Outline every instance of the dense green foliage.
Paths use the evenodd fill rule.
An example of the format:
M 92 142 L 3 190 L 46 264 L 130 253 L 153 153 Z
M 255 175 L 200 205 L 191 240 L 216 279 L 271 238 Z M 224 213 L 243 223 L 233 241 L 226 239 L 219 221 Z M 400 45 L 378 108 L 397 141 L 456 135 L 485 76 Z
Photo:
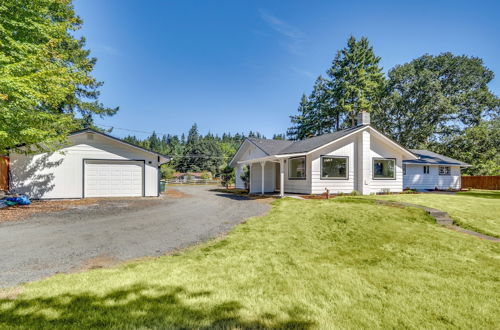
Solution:
M 498 288 L 499 244 L 437 226 L 422 210 L 376 205 L 365 199 L 349 197 L 326 200 L 310 200 L 282 199 L 273 203 L 273 208 L 267 216 L 251 219 L 233 229 L 226 237 L 173 255 L 129 263 L 117 267 L 67 275 L 61 274 L 22 286 L 17 299 L 0 298 L 0 328 L 73 329 L 100 328 L 217 329 L 373 329 L 439 329 L 443 328 L 478 329 L 498 329 L 500 292 Z
M 380 110 L 373 118 L 377 127 L 403 145 L 416 148 L 427 148 L 432 145 L 442 143 L 444 139 L 460 135 L 468 128 L 478 126 L 482 121 L 500 113 L 500 99 L 489 90 L 488 85 L 494 77 L 493 72 L 484 66 L 483 61 L 479 58 L 463 56 L 456 56 L 450 53 L 444 53 L 437 56 L 425 55 L 405 64 L 396 66 L 389 71 L 386 95 Z
M 338 52 L 328 73 L 328 79 L 318 78 L 309 97 L 302 95 L 297 115 L 291 116 L 292 127 L 287 132 L 291 139 L 303 139 L 355 125 L 354 115 L 361 110 L 372 112 L 372 124 L 384 133 L 408 148 L 428 149 L 473 164 L 472 168 L 467 169 L 465 173 L 475 175 L 500 175 L 500 127 L 497 119 L 500 114 L 500 100 L 488 87 L 494 76 L 493 72 L 486 67 L 481 59 L 475 57 L 457 56 L 450 53 L 444 53 L 437 56 L 425 55 L 405 64 L 396 66 L 390 70 L 385 79 L 378 65 L 380 58 L 375 55 L 366 38 L 356 41 L 352 36 L 348 41 L 348 46 Z
M 500 175 L 500 118 L 480 122 L 477 126 L 467 127 L 461 134 L 455 134 L 444 138 L 440 141 L 430 145 L 430 148 L 435 151 L 466 162 L 473 167 L 464 169 L 463 168 L 462 173 L 472 175 Z
M 379 67 L 380 57 L 376 56 L 366 37 L 362 37 L 358 42 L 354 37 L 350 37 L 347 42 L 347 46 L 337 52 L 331 67 L 327 72 L 328 78 L 318 77 L 313 88 L 311 95 L 307 98 L 303 94 L 298 111 L 299 115 L 291 116 L 292 126 L 288 131 L 289 137 L 293 139 L 302 139 L 312 136 L 331 132 L 347 126 L 354 126 L 356 122 L 356 115 L 362 110 L 370 112 L 374 111 L 378 105 L 382 96 L 383 88 L 385 82 L 381 67 Z
M 25 144 L 31 145 L 34 150 L 52 149 L 64 141 L 68 133 L 85 125 L 91 124 L 93 115 L 106 116 L 112 115 L 118 110 L 105 107 L 98 102 L 100 82 L 91 76 L 96 61 L 85 48 L 85 38 L 74 38 L 72 33 L 81 28 L 82 21 L 75 13 L 71 0 L 5 0 L 0 3 L 0 154 L 5 153 L 6 149 Z
M 246 135 L 242 133 L 230 134 L 232 133 L 225 133 L 220 136 L 209 133 L 205 135 L 201 135 L 196 124 L 191 127 L 186 139 L 184 133 L 180 138 L 176 135 L 165 134 L 160 138 L 154 131 L 147 139 L 141 140 L 134 136 L 128 136 L 123 139 L 129 142 L 162 154 L 170 156 L 173 160 L 164 168 L 169 168 L 179 172 L 198 172 L 207 171 L 215 175 L 221 174 L 223 170 L 235 153 L 240 145 L 246 137 L 265 138 L 261 133 L 251 131 Z M 170 170 L 165 169 L 163 177 L 167 178 L 171 177 Z M 279 134 L 274 134 L 273 139 L 283 139 L 285 135 Z
M 221 184 L 227 188 L 231 185 L 235 183 L 235 169 L 229 166 L 225 166 L 222 170 L 221 175 Z

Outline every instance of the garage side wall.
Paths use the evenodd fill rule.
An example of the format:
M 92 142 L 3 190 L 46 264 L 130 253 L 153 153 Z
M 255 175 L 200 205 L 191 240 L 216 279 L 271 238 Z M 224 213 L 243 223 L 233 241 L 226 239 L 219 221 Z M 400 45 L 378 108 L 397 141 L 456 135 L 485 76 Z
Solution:
M 158 170 L 158 158 L 154 155 L 97 134 L 84 133 L 70 137 L 71 145 L 53 153 L 45 153 L 33 155 L 11 154 L 11 175 L 10 188 L 12 192 L 24 194 L 36 199 L 82 198 L 83 188 L 83 159 L 118 160 L 145 160 L 144 187 L 145 196 L 157 196 L 159 183 Z

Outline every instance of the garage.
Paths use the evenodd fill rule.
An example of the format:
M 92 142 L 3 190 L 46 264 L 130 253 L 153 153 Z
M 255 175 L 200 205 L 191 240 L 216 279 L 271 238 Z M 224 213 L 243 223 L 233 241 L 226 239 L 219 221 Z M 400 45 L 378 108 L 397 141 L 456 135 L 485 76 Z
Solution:
M 96 197 L 154 197 L 160 195 L 159 185 L 161 176 L 160 166 L 168 162 L 170 157 L 146 149 L 102 132 L 88 128 L 70 134 L 68 141 L 61 149 L 54 152 L 49 152 L 32 154 L 10 153 L 10 192 L 27 195 L 33 199 L 66 199 Z
M 100 160 L 84 160 L 84 197 L 135 197 L 144 196 L 144 161 Z

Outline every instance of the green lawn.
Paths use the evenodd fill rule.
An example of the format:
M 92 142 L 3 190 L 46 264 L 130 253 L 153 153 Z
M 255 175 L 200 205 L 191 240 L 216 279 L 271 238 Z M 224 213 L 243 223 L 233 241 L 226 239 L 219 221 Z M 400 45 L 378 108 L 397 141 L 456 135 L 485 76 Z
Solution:
M 141 261 L 110 269 L 95 270 L 79 274 L 59 275 L 21 287 L 22 293 L 15 299 L 0 299 L 0 328 L 80 328 L 98 327 L 121 328 L 427 328 L 497 328 L 499 323 L 500 295 L 499 285 L 500 245 L 455 232 L 436 225 L 422 210 L 376 205 L 369 199 L 337 198 L 330 200 L 307 200 L 284 199 L 275 201 L 272 210 L 266 217 L 251 219 L 235 228 L 227 237 L 185 251 L 175 255 Z
M 376 196 L 377 199 L 386 199 L 413 203 L 438 209 L 448 212 L 455 222 L 462 227 L 477 231 L 491 236 L 500 237 L 500 191 L 478 190 L 472 190 L 470 191 L 460 192 L 456 194 L 408 194 L 392 195 Z

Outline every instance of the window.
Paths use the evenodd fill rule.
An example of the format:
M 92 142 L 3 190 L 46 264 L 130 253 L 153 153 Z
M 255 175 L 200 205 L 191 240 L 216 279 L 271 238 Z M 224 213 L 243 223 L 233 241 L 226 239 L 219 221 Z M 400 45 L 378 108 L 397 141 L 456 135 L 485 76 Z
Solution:
M 289 161 L 289 171 L 288 175 L 289 179 L 305 179 L 306 177 L 306 158 L 304 157 L 299 157 L 295 158 L 290 158 Z
M 374 158 L 373 161 L 373 178 L 376 179 L 395 179 L 395 159 L 386 159 Z
M 348 179 L 348 157 L 325 156 L 321 156 L 321 179 Z
M 407 174 L 406 170 L 407 171 L 406 165 L 404 163 L 403 165 L 403 175 L 406 175 Z
M 429 170 L 430 170 L 429 166 L 425 166 L 424 164 L 423 169 L 423 173 L 425 174 L 429 174 Z
M 439 166 L 439 175 L 450 175 L 451 173 L 451 168 L 448 166 Z

